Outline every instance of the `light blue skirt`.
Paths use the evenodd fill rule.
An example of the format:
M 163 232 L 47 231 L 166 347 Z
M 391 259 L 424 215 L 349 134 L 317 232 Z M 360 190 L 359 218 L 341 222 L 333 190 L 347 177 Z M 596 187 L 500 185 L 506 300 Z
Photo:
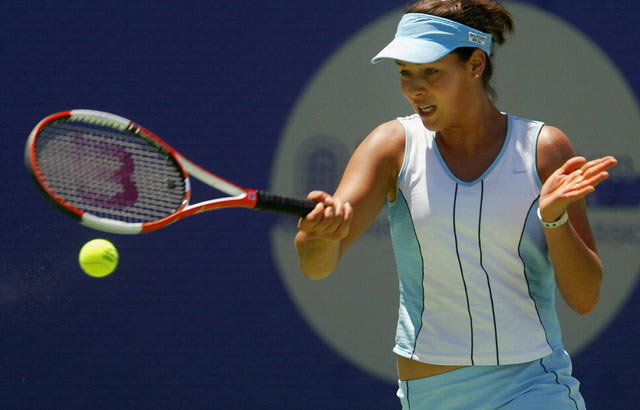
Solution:
M 569 355 L 561 349 L 535 361 L 520 364 L 491 366 L 471 366 L 430 377 L 407 381 L 400 381 L 397 395 L 401 401 L 403 410 L 493 410 L 497 409 L 514 410 L 585 410 L 584 401 L 579 391 L 579 382 L 571 375 L 572 367 Z

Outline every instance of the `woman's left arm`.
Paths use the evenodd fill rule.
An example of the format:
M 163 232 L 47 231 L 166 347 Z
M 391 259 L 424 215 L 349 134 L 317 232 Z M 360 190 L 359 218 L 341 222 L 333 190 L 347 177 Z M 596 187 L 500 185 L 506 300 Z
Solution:
M 566 210 L 570 221 L 555 228 L 544 228 L 545 235 L 559 290 L 569 306 L 578 313 L 584 315 L 590 313 L 598 303 L 600 285 L 602 278 L 602 265 L 596 249 L 595 241 L 587 216 L 585 196 L 595 191 L 595 187 L 609 176 L 607 170 L 617 164 L 615 157 L 607 156 L 589 161 L 582 157 L 577 157 L 568 137 L 557 128 L 545 126 L 540 133 L 537 148 L 537 165 L 540 178 L 543 183 L 540 196 L 539 209 L 542 220 L 548 222 L 558 221 Z

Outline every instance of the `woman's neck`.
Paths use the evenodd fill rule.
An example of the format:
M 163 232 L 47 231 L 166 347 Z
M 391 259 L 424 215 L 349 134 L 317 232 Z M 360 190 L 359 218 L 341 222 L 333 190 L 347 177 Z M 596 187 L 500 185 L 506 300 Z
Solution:
M 464 118 L 460 119 L 460 122 L 444 129 L 437 131 L 438 145 L 442 148 L 467 156 L 472 156 L 478 152 L 502 142 L 506 136 L 507 128 L 507 117 L 503 114 L 487 99 L 487 104 L 481 104 L 480 109 Z

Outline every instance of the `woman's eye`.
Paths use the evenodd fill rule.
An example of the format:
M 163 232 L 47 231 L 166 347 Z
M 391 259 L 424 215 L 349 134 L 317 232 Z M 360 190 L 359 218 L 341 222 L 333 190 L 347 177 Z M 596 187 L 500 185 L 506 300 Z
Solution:
M 439 71 L 436 69 L 428 69 L 424 72 L 428 75 L 432 75 L 437 73 Z

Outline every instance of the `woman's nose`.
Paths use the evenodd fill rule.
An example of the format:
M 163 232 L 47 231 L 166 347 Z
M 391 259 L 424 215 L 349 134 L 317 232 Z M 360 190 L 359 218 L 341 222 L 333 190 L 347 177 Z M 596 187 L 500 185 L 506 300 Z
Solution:
M 423 96 L 427 94 L 427 87 L 424 80 L 418 79 L 411 79 L 406 87 L 408 93 L 413 97 L 419 97 Z

